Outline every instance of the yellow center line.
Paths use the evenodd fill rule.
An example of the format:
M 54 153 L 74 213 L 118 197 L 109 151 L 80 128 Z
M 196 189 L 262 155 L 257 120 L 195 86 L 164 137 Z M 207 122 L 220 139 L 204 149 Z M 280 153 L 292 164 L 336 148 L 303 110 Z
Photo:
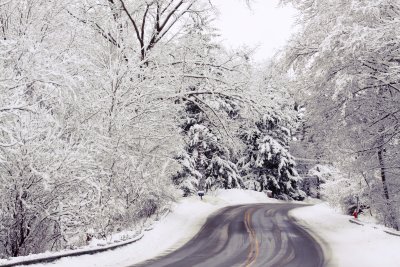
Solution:
M 249 262 L 251 261 L 251 256 L 253 249 L 253 237 L 250 226 L 250 212 L 248 211 L 246 211 L 245 216 L 245 221 L 244 219 L 246 229 L 249 234 L 250 242 L 250 248 L 249 253 L 246 260 L 245 266 L 247 267 Z
M 257 258 L 259 254 L 259 243 L 256 234 L 255 230 L 251 227 L 251 218 L 252 212 L 255 210 L 248 210 L 250 211 L 246 211 L 244 221 L 246 229 L 249 234 L 250 242 L 250 249 L 245 263 L 244 264 L 245 267 L 249 267 L 251 266 L 255 263 Z

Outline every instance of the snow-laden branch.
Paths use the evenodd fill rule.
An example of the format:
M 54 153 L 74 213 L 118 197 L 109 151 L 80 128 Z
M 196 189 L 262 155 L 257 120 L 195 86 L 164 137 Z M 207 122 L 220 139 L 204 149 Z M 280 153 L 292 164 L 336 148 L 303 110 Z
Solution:
M 374 76 L 374 78 L 381 82 L 382 82 L 381 86 L 388 86 L 400 93 L 400 87 L 397 83 L 389 82 L 384 81 L 382 78 Z M 378 71 L 376 67 L 373 66 L 373 65 L 366 61 L 365 62 L 364 60 L 363 65 L 375 71 Z
M 8 4 L 11 3 L 12 0 L 8 0 L 10 1 L 6 1 L 2 3 L 0 3 L 0 7 Z
M 18 144 L 18 142 L 14 142 L 14 143 L 7 144 L 3 143 L 0 143 L 0 147 L 5 147 L 3 148 L 10 147 L 14 146 Z
M 24 111 L 33 113 L 37 113 L 35 111 L 31 109 L 26 107 L 27 106 L 11 106 L 7 107 L 0 107 L 0 112 L 7 112 L 15 110 Z

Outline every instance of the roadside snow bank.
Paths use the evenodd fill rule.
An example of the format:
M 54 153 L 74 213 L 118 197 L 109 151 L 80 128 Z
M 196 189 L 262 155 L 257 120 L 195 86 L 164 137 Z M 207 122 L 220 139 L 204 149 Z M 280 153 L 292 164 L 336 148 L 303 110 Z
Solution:
M 31 266 L 44 266 L 48 267 L 50 265 L 59 267 L 82 266 L 89 267 L 128 266 L 149 259 L 153 258 L 178 248 L 192 238 L 201 228 L 209 215 L 222 208 L 231 205 L 253 203 L 277 203 L 282 202 L 268 197 L 263 193 L 245 190 L 234 189 L 230 190 L 219 190 L 204 196 L 202 201 L 196 196 L 183 198 L 172 206 L 172 211 L 165 217 L 154 224 L 151 230 L 144 232 L 143 238 L 135 243 L 110 251 L 103 252 L 93 255 L 85 255 L 74 257 L 69 257 L 63 258 L 53 263 L 45 264 L 37 264 Z M 11 262 L 6 260 L 0 260 L 0 265 Z M 27 259 L 38 256 L 33 255 L 22 258 Z M 50 256 L 52 253 L 45 253 Z M 11 260 L 16 260 L 16 257 Z
M 205 202 L 212 203 L 220 207 L 224 207 L 226 206 L 239 204 L 262 203 L 284 203 L 284 201 L 277 200 L 272 198 L 268 198 L 266 194 L 262 192 L 258 192 L 250 190 L 231 189 L 229 190 L 220 190 L 214 191 L 204 198 Z
M 331 251 L 331 266 L 347 267 L 354 266 L 373 267 L 380 266 L 391 267 L 399 266 L 400 260 L 400 237 L 387 234 L 382 231 L 381 227 L 375 226 L 373 227 L 357 225 L 349 222 L 350 216 L 342 215 L 338 213 L 326 204 L 324 203 L 312 206 L 299 208 L 291 211 L 290 214 L 317 234 L 328 243 Z

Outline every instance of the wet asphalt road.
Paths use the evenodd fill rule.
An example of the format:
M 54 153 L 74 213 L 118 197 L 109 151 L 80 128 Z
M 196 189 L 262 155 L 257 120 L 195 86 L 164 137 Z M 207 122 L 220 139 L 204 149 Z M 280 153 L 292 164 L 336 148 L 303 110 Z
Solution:
M 244 205 L 228 207 L 211 216 L 197 235 L 187 243 L 178 249 L 166 255 L 132 266 L 161 267 L 229 267 L 238 266 L 249 267 L 290 266 L 309 267 L 324 266 L 324 257 L 320 245 L 304 230 L 289 218 L 288 211 L 301 206 L 297 204 L 284 203 L 286 204 L 260 204 Z

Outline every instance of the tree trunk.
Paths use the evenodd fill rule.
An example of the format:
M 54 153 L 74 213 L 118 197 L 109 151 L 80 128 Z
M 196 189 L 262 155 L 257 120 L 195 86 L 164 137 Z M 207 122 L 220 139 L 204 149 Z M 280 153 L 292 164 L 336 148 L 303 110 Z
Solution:
M 383 188 L 384 195 L 386 200 L 389 202 L 390 198 L 389 195 L 388 188 L 386 180 L 385 166 L 384 161 L 383 150 L 382 148 L 378 150 L 378 157 L 380 170 L 381 180 Z
M 384 148 L 380 147 L 378 151 L 378 156 L 380 171 L 382 185 L 383 189 L 383 193 L 386 201 L 386 205 L 389 213 L 390 222 L 390 226 L 391 226 L 397 230 L 399 230 L 399 227 L 397 223 L 396 218 L 393 211 L 392 206 L 390 202 L 390 199 L 388 187 L 386 179 L 386 175 L 384 157 Z
M 373 215 L 371 205 L 373 202 L 373 200 L 371 194 L 371 188 L 367 178 L 367 176 L 365 172 L 361 172 L 361 174 L 363 177 L 365 182 L 368 187 L 368 192 L 369 200 L 370 202 L 368 206 L 369 206 L 369 212 L 372 217 Z

